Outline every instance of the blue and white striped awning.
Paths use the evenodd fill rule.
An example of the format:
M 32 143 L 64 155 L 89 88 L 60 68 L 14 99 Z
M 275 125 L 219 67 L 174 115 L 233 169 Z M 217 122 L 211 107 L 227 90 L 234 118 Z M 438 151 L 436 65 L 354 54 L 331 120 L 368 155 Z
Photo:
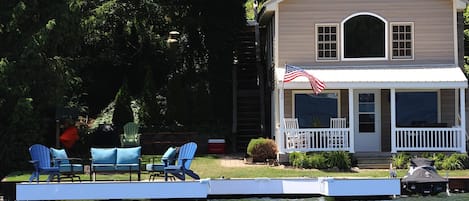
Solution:
M 393 88 L 398 89 L 445 89 L 468 88 L 468 81 L 461 68 L 454 66 L 432 66 L 426 67 L 422 66 L 402 67 L 404 66 L 396 67 L 344 67 L 318 68 L 301 66 L 306 71 L 326 83 L 326 89 L 346 89 L 350 88 L 357 89 L 389 89 Z M 281 84 L 285 73 L 283 68 L 278 68 L 277 73 L 278 87 L 282 87 L 286 89 L 310 89 L 309 80 L 305 77 L 299 77 L 289 82 Z

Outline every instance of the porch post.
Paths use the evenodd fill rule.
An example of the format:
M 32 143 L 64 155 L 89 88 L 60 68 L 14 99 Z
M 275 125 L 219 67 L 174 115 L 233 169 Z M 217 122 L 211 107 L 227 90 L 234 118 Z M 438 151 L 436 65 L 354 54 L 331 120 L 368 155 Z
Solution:
M 279 148 L 279 152 L 282 153 L 284 153 L 285 149 L 285 142 L 284 144 L 285 135 L 284 128 L 285 130 L 284 120 L 285 116 L 284 115 L 284 84 L 282 80 L 281 83 L 279 85 L 279 119 L 280 126 L 279 130 L 280 132 L 278 136 L 276 137 L 278 138 L 277 140 Z
M 460 126 L 461 128 L 461 146 L 460 152 L 462 153 L 466 153 L 466 122 L 465 103 L 465 88 L 460 88 L 460 114 L 461 122 Z
M 391 122 L 391 153 L 397 153 L 396 144 L 396 101 L 395 92 L 396 94 L 395 88 L 391 88 L 393 89 L 390 89 L 390 110 L 391 118 L 390 116 Z
M 349 88 L 348 91 L 349 113 L 349 133 L 350 137 L 349 146 L 349 152 L 351 153 L 355 153 L 354 140 L 354 97 L 354 90 L 351 88 Z

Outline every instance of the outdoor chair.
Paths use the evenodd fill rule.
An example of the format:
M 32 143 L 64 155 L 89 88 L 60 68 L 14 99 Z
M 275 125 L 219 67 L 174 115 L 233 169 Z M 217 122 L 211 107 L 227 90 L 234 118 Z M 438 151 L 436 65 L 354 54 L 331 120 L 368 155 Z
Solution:
M 139 131 L 139 126 L 137 123 L 131 122 L 129 122 L 125 124 L 123 128 L 123 133 L 120 137 L 121 147 L 130 147 L 139 146 L 140 144 L 140 133 L 138 133 Z
M 173 147 L 169 147 L 163 155 L 161 159 L 161 163 L 159 163 L 155 164 L 155 158 L 152 158 L 152 163 L 146 165 L 146 169 L 150 174 L 149 179 L 150 181 L 154 180 L 157 176 L 161 177 L 164 176 L 165 161 L 167 161 L 168 165 L 174 165 L 175 163 L 177 149 Z M 171 177 L 172 181 L 174 178 L 175 177 Z
M 54 167 L 59 167 L 59 170 L 61 175 L 61 179 L 66 178 L 70 178 L 73 182 L 75 177 L 76 178 L 81 182 L 81 178 L 78 174 L 83 174 L 84 170 L 83 163 L 81 158 L 69 158 L 65 150 L 66 149 L 60 149 L 50 148 L 50 152 L 52 156 Z
M 328 147 L 331 148 L 342 148 L 345 144 L 344 145 L 346 136 L 344 132 L 339 130 L 333 130 L 328 137 Z M 341 128 L 346 128 L 346 118 L 331 118 L 330 121 L 330 128 L 334 129 Z
M 169 165 L 169 161 L 168 160 L 164 160 L 165 166 L 164 171 L 165 177 L 165 181 L 167 181 L 169 177 L 169 174 L 179 179 L 184 181 L 185 179 L 185 175 L 187 175 L 191 177 L 196 180 L 200 179 L 199 175 L 193 172 L 190 168 L 193 159 L 194 159 L 197 148 L 197 144 L 193 142 L 190 142 L 185 144 L 180 147 L 177 161 L 176 165 Z
M 31 157 L 31 161 L 28 161 L 33 164 L 34 168 L 34 170 L 29 180 L 30 183 L 35 180 L 39 183 L 39 180 L 40 174 L 48 174 L 47 182 L 49 182 L 55 176 L 57 177 L 57 181 L 60 182 L 60 174 L 59 167 L 55 167 L 51 166 L 51 155 L 48 147 L 45 146 L 40 144 L 34 144 L 29 148 L 29 152 Z
M 306 136 L 303 134 L 301 134 L 296 130 L 299 129 L 298 119 L 296 118 L 284 118 L 286 142 L 287 148 L 308 148 Z

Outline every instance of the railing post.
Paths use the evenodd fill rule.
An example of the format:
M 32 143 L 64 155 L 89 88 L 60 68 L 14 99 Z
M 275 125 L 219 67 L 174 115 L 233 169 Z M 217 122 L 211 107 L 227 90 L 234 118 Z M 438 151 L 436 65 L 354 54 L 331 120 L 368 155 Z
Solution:
M 390 99 L 391 107 L 390 105 L 391 112 L 390 110 L 391 115 L 390 120 L 391 118 L 391 153 L 397 153 L 396 144 L 396 105 L 395 94 L 396 92 L 394 88 L 393 87 L 390 91 Z

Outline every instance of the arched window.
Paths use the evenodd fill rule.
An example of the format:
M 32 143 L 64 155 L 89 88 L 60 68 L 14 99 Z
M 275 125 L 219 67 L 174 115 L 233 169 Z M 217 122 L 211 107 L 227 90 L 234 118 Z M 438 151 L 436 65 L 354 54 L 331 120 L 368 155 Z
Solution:
M 369 13 L 360 13 L 351 16 L 344 20 L 342 24 L 343 48 L 343 58 L 346 59 L 387 59 L 387 45 L 386 41 L 387 35 L 387 22 L 382 18 L 376 15 Z

